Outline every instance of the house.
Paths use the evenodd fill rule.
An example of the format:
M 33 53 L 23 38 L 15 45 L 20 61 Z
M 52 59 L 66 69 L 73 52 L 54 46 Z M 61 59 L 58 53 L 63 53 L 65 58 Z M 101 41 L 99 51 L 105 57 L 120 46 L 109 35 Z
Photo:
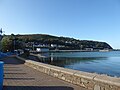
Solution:
M 86 51 L 93 51 L 93 48 L 85 48 Z
M 49 48 L 45 47 L 37 47 L 36 50 L 36 52 L 49 52 Z
M 57 47 L 57 44 L 51 44 L 51 47 Z

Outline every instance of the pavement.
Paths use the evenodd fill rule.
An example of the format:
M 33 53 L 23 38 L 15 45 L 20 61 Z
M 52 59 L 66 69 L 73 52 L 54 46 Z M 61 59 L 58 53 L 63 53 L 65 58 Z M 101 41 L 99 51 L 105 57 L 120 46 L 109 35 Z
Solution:
M 8 57 L 1 60 L 4 61 L 5 65 L 4 63 L 4 77 L 3 90 L 89 90 L 87 89 L 86 89 L 82 87 L 66 82 L 57 78 L 55 78 L 46 74 L 40 72 L 36 70 L 25 65 L 24 66 L 24 62 L 12 56 Z

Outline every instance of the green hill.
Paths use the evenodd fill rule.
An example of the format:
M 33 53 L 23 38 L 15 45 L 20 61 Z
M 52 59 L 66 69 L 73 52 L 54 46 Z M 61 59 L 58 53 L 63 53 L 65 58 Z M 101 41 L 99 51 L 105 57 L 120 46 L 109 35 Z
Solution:
M 17 39 L 18 38 L 21 42 L 22 41 L 26 43 L 35 42 L 33 43 L 37 45 L 39 44 L 43 44 L 47 45 L 50 49 L 55 49 L 57 46 L 57 49 L 64 50 L 69 49 L 74 50 L 78 49 L 79 50 L 85 50 L 90 48 L 98 50 L 97 49 L 103 50 L 101 49 L 113 49 L 110 45 L 105 42 L 94 41 L 86 40 L 80 40 L 72 38 L 66 37 L 61 37 L 49 35 L 43 34 L 29 34 L 27 35 L 15 35 Z M 51 45 L 56 45 L 56 47 L 51 47 Z

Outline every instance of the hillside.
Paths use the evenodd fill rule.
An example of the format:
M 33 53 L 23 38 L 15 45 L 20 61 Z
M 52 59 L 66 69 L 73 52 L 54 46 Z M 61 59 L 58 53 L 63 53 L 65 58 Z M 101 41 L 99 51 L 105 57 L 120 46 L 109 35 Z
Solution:
M 49 46 L 51 50 L 52 49 L 55 49 L 57 46 L 57 49 L 62 49 L 60 50 L 64 49 L 62 50 L 69 49 L 74 49 L 72 50 L 76 49 L 81 50 L 85 50 L 89 48 L 92 48 L 97 50 L 98 49 L 102 49 L 100 50 L 105 49 L 113 49 L 110 45 L 105 42 L 94 41 L 86 40 L 78 40 L 73 38 L 65 37 L 61 37 L 49 35 L 43 34 L 30 34 L 28 35 L 15 35 L 17 39 L 18 38 L 21 42 L 22 41 L 26 43 L 34 42 L 36 45 L 40 44 L 44 44 Z M 56 45 L 56 47 L 51 47 L 51 45 L 55 45 L 54 46 Z

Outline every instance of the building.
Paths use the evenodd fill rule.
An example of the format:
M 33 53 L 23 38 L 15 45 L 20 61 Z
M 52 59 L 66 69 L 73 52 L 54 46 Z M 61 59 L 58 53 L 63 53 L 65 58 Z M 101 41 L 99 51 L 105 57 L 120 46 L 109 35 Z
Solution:
M 86 51 L 93 51 L 93 48 L 85 48 Z
M 36 52 L 49 52 L 49 48 L 45 47 L 37 47 L 36 50 Z
M 57 44 L 51 44 L 51 47 L 57 47 Z

